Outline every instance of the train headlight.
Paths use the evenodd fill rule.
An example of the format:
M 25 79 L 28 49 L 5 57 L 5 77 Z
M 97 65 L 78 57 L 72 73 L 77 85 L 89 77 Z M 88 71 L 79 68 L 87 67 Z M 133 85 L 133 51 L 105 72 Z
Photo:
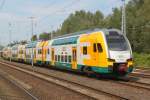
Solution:
M 129 62 L 134 60 L 131 58 L 126 60 Z
M 115 62 L 115 59 L 112 59 L 108 58 L 108 61 L 111 62 Z

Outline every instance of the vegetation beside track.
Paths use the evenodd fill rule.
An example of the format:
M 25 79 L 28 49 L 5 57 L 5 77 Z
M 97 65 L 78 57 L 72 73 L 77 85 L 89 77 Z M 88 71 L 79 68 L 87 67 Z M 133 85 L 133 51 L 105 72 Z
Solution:
M 134 55 L 134 63 L 135 67 L 140 67 L 143 68 L 141 67 L 146 68 L 150 68 L 150 54 L 142 53 L 133 53 Z

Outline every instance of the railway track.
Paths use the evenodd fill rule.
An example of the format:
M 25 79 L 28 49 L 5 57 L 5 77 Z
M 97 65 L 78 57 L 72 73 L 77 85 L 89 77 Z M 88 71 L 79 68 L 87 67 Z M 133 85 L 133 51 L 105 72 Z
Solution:
M 144 73 L 146 74 L 138 72 L 134 72 L 130 74 L 130 76 L 139 77 L 145 78 L 149 78 L 150 80 L 150 74 Z
M 143 67 L 139 67 L 135 69 L 140 70 L 146 70 L 150 71 L 150 68 L 146 67 L 145 69 L 144 67 L 142 68 Z
M 116 81 L 118 82 L 111 80 L 108 81 L 110 82 L 114 82 L 114 83 L 128 86 L 137 88 L 149 90 L 150 92 L 150 84 L 148 83 L 141 82 L 132 80 L 133 79 L 129 79 L 128 82 L 123 82 L 124 80 L 122 82 L 122 78 L 121 81 Z M 50 76 L 50 75 L 43 73 L 39 71 L 38 72 L 38 73 L 43 74 L 47 76 Z M 12 65 L 19 67 L 21 67 L 14 64 Z M 25 68 L 26 70 L 30 70 L 31 69 Z M 51 76 L 52 77 L 56 78 L 58 77 Z M 138 77 L 142 77 L 139 75 L 137 76 L 136 77 L 140 76 Z M 8 62 L 7 62 L 9 64 L 13 64 Z M 132 76 L 131 74 L 130 76 Z M 5 63 L 6 63 L 6 62 L 5 61 Z M 33 69 L 33 71 L 34 71 L 34 70 Z M 37 71 L 36 70 L 36 72 L 37 72 Z M 144 78 L 145 78 L 145 77 L 144 76 Z M 147 77 L 146 76 L 146 78 L 147 78 Z
M 32 100 L 39 100 L 39 99 L 27 90 L 17 82 L 11 78 L 8 74 L 0 70 L 0 77 L 1 77 L 11 83 L 8 84 L 13 84 L 13 86 L 17 87 L 17 88 L 25 93 L 28 97 L 25 99 L 30 98 Z M 4 98 L 5 99 L 11 98 L 12 100 L 12 98 L 16 100 L 16 99 L 20 100 L 18 99 L 23 99 L 23 100 L 26 98 L 16 97 L 18 96 L 4 95 L 0 95 L 0 97 Z M 1 100 L 1 99 L 0 98 L 0 100 Z
M 130 87 L 134 88 L 133 87 L 138 89 L 142 89 L 150 91 L 150 84 L 141 82 L 134 81 L 122 82 L 124 81 L 120 81 L 106 80 L 110 82 L 110 83 L 114 83 L 126 86 Z M 44 73 L 39 71 L 37 69 L 36 71 L 36 67 L 34 71 L 37 73 L 39 73 L 43 75 L 44 74 L 44 76 L 51 77 L 53 77 L 55 79 L 59 79 L 65 81 L 69 81 L 67 80 L 61 79 L 57 77 L 54 77 L 52 74 L 52 76 L 48 74 L 45 73 L 45 75 Z M 108 93 L 104 93 L 105 91 L 100 92 L 105 95 L 111 96 L 111 93 L 107 92 Z M 23 68 L 18 64 L 16 64 L 14 63 L 13 65 L 17 67 L 20 67 Z M 32 71 L 34 70 L 30 70 L 32 69 L 28 67 L 22 69 L 25 69 L 31 71 Z M 79 84 L 78 82 L 78 84 L 81 88 L 82 84 Z M 6 63 L 12 64 L 12 63 L 8 62 Z M 96 93 L 97 90 L 98 89 L 94 90 Z M 85 87 L 86 89 L 89 87 Z M 122 99 L 126 99 L 128 98 L 124 98 Z M 94 93 L 93 90 L 92 93 Z M 24 65 L 23 63 L 22 65 Z M 89 88 L 91 88 L 90 86 Z M 76 82 L 75 83 L 76 85 Z
M 134 70 L 131 75 L 140 77 L 149 78 L 150 78 L 150 69 L 148 68 L 138 68 Z
M 150 91 L 150 84 L 146 83 L 138 82 L 134 81 L 124 82 L 120 81 L 116 83 L 124 85 L 137 88 L 141 89 L 145 89 L 149 91 Z
M 64 87 L 71 90 L 82 94 L 94 99 L 98 99 L 102 98 L 111 99 L 109 100 L 113 99 L 111 98 L 118 99 L 128 100 L 128 98 L 122 97 L 118 95 L 117 95 L 107 92 L 97 89 L 84 85 L 83 85 L 79 83 L 74 82 L 63 79 L 53 76 L 42 73 L 35 71 L 24 68 L 20 68 L 15 65 L 11 65 L 8 63 L 0 62 L 0 64 L 1 64 L 14 69 L 20 71 L 24 72 L 25 73 L 29 74 L 33 76 L 41 79 L 45 81 L 53 83 Z

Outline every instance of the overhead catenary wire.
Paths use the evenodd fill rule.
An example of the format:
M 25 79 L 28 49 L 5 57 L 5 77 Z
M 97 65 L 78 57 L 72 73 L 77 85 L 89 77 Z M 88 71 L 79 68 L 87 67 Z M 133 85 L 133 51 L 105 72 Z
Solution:
M 75 4 L 81 0 L 73 0 L 72 2 L 57 10 L 52 12 L 49 14 L 43 17 L 38 20 L 39 21 L 43 20 L 53 14 L 55 14 L 59 12 L 62 12 L 67 8 Z
M 51 15 L 57 14 L 59 12 L 65 12 L 65 10 L 71 7 L 77 3 L 78 3 L 82 0 L 73 0 L 73 1 L 63 7 L 61 7 L 61 8 L 56 10 L 45 16 L 38 19 L 37 18 L 37 23 L 41 21 L 41 22 L 44 21 L 45 21 L 45 19 L 49 17 Z M 41 25 L 42 25 L 42 24 L 41 23 Z
M 45 20 L 45 18 L 46 18 L 53 14 L 64 11 L 64 9 L 65 9 L 75 4 L 75 3 L 81 1 L 79 0 L 73 0 L 72 2 L 68 4 L 63 7 L 62 7 L 59 9 L 55 11 L 54 11 L 47 15 L 38 19 L 37 17 L 36 22 L 37 20 L 36 24 L 37 23 L 40 21 Z M 49 4 L 44 7 L 45 8 L 49 8 L 49 5 L 51 6 L 50 7 L 56 4 L 56 0 L 52 1 L 54 2 L 51 2 L 51 4 Z M 16 21 L 19 22 L 23 22 L 24 23 L 26 21 Z M 4 1 L 3 0 L 3 2 L 4 2 Z M 27 25 L 27 27 L 28 27 L 28 26 Z M 26 29 L 26 28 L 25 27 L 25 29 Z
M 57 0 L 52 1 L 50 4 L 49 4 L 44 7 L 45 8 L 49 8 L 51 6 L 55 5 L 57 2 Z
M 38 18 L 36 19 L 36 24 L 37 24 L 38 21 L 40 21 L 51 15 L 51 14 L 54 14 L 60 11 L 62 11 L 63 9 L 66 9 L 68 7 L 72 6 L 76 2 L 81 0 L 74 0 L 74 1 L 57 10 L 58 10 L 51 13 L 47 16 L 39 18 L 39 20 L 38 20 Z M 48 8 L 51 7 L 57 3 L 56 0 L 54 0 L 54 1 L 44 7 L 44 8 Z M 18 21 L 18 22 L 21 22 L 21 21 Z M 24 23 L 25 21 L 22 21 Z M 27 29 L 26 27 L 25 29 Z M 69 6 L 69 5 L 71 5 Z M 49 6 L 50 5 L 50 6 Z M 36 25 L 37 26 L 37 25 Z M 28 27 L 28 26 L 27 26 Z
M 56 0 L 54 0 L 53 1 L 45 6 L 44 6 L 44 8 L 47 8 L 56 4 L 57 1 Z M 26 21 L 25 18 L 23 20 L 20 20 L 20 21 L 15 21 L 17 25 L 17 23 L 29 23 Z M 26 25 L 24 29 L 27 29 L 27 27 L 29 27 L 29 25 Z M 1 5 L 4 5 L 4 2 L 5 0 L 3 0 L 3 1 Z M 31 30 L 27 30 L 27 32 Z M 2 6 L 0 6 L 1 8 Z M 37 26 L 37 25 L 34 25 Z M 36 23 L 35 23 L 36 24 Z M 19 29 L 19 28 L 18 29 Z

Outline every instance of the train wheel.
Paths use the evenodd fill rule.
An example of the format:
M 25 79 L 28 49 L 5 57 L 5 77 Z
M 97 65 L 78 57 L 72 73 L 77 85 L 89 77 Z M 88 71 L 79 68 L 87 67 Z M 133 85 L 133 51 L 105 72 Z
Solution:
M 83 68 L 83 72 L 87 74 L 86 75 L 89 77 L 91 77 L 95 74 L 94 73 L 91 68 L 92 67 L 88 67 L 84 66 Z

